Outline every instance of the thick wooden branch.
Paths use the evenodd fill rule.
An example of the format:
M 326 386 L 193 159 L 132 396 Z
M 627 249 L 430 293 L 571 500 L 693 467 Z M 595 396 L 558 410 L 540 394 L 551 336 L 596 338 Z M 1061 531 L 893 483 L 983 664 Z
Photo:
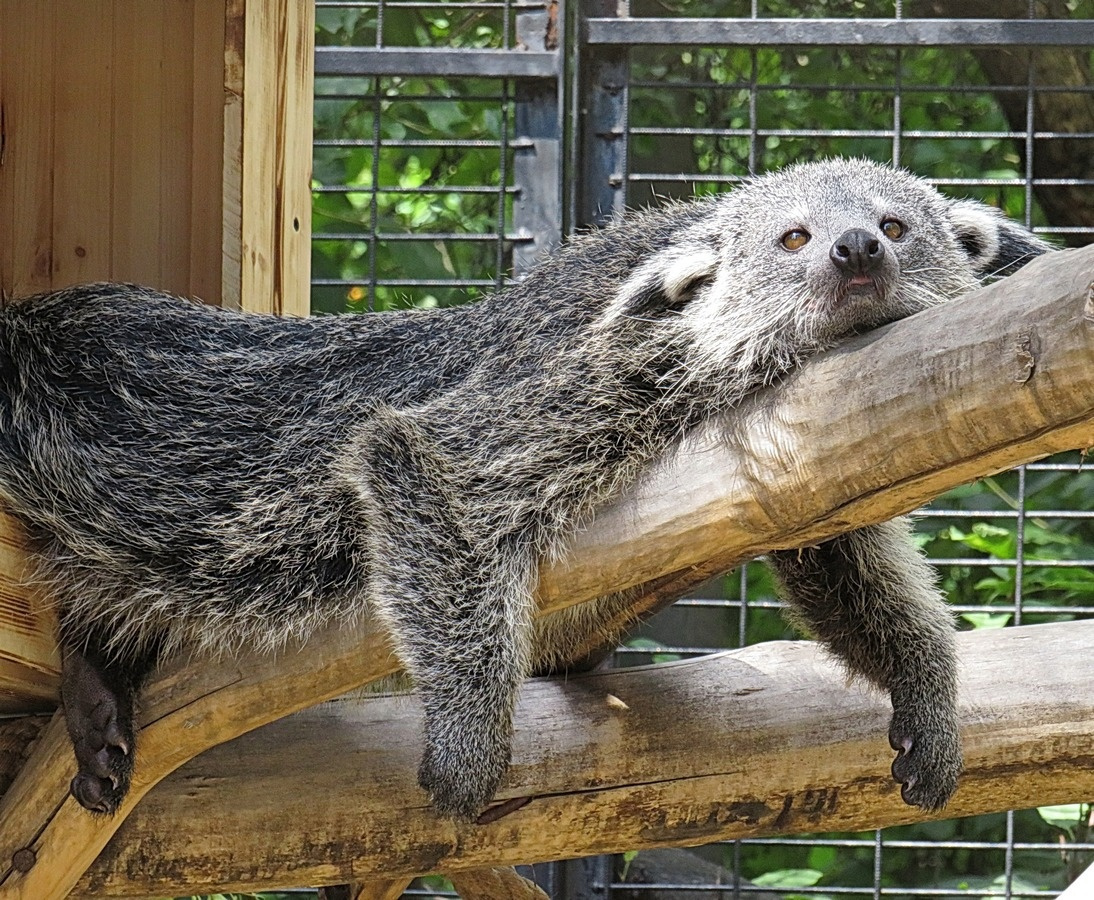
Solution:
M 893 755 L 885 738 L 890 707 L 883 695 L 846 681 L 845 673 L 811 642 L 778 642 L 697 660 L 526 685 L 518 708 L 515 761 L 501 796 L 532 800 L 493 824 L 457 826 L 438 819 L 415 784 L 421 722 L 419 704 L 408 696 L 339 701 L 295 715 L 204 754 L 162 782 L 132 814 L 77 888 L 79 896 L 115 897 L 258 889 L 532 862 L 580 855 L 800 831 L 858 830 L 928 819 L 929 815 L 903 805 L 888 770 Z M 1094 796 L 1094 620 L 962 634 L 961 712 L 967 769 L 946 817 L 1082 800 Z
M 542 573 L 539 595 L 546 610 L 652 582 L 654 597 L 771 547 L 805 543 L 911 509 L 950 486 L 1061 450 L 1094 445 L 1094 248 L 1045 256 L 1005 282 L 869 335 L 812 362 L 793 378 L 751 406 L 728 435 L 712 428 L 574 539 L 568 556 Z M 60 723 L 54 723 L 0 804 L 0 897 L 48 898 L 64 896 L 143 795 L 159 780 L 202 750 L 388 673 L 396 666 L 383 634 L 366 626 L 358 633 L 323 633 L 301 652 L 204 664 L 177 665 L 154 679 L 144 704 L 136 774 L 129 800 L 114 819 L 93 819 L 64 797 L 73 766 Z M 8 863 L 18 852 L 26 865 L 16 869 Z
M 766 550 L 809 543 L 912 510 L 954 486 L 1061 451 L 1094 446 L 1094 247 L 1041 257 L 1014 276 L 952 303 L 864 335 L 810 362 L 776 389 L 762 395 L 728 428 L 711 428 L 695 436 L 672 463 L 653 473 L 623 499 L 600 512 L 591 528 L 576 537 L 563 563 L 545 573 L 539 594 L 547 607 L 589 597 L 692 572 L 703 578 Z

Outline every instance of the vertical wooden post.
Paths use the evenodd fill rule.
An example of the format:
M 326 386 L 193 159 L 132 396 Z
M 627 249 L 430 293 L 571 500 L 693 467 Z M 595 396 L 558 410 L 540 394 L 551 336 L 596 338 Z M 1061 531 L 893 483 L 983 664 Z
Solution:
M 227 0 L 225 30 L 224 263 L 222 305 L 254 311 L 303 315 L 309 310 L 312 101 L 314 69 L 314 6 L 297 0 Z

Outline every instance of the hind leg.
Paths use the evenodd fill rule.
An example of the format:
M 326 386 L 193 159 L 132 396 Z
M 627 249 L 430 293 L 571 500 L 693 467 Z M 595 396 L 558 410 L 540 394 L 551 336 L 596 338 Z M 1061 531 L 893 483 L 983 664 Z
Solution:
M 62 643 L 62 672 L 61 695 L 67 726 L 79 768 L 69 787 L 72 795 L 83 806 L 94 813 L 112 814 L 128 792 L 132 774 L 135 745 L 134 712 L 136 694 L 155 661 L 155 652 L 144 653 L 122 664 L 112 660 L 85 639 L 77 645 Z

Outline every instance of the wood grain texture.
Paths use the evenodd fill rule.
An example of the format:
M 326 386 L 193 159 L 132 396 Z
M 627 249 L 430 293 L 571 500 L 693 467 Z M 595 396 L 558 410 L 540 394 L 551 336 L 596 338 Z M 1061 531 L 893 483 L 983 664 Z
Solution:
M 25 716 L 12 719 L 0 719 L 0 796 L 4 793 L 10 785 L 14 777 L 21 768 L 39 735 L 50 718 L 42 716 Z
M 90 281 L 109 279 L 112 275 L 113 196 L 112 161 L 113 140 L 110 127 L 103 127 L 113 119 L 113 12 L 110 0 L 55 0 L 44 7 L 54 27 L 52 186 L 52 284 L 54 288 Z
M 402 696 L 336 701 L 270 725 L 192 760 L 147 795 L 76 888 L 79 896 L 122 897 L 270 888 L 447 871 L 460 887 L 459 867 L 486 868 L 592 854 L 762 835 L 848 830 L 1084 800 L 1094 794 L 1094 620 L 965 633 L 959 639 L 962 676 L 959 706 L 967 765 L 960 787 L 945 812 L 933 815 L 903 805 L 888 772 L 892 754 L 885 737 L 890 707 L 882 694 L 846 680 L 844 671 L 811 642 L 774 642 L 701 659 L 525 685 L 517 708 L 514 762 L 500 797 L 532 797 L 527 805 L 490 825 L 457 825 L 438 819 L 415 783 L 422 723 L 417 699 Z
M 189 291 L 192 296 L 214 305 L 220 305 L 223 285 L 223 252 L 225 143 L 226 71 L 225 48 L 225 0 L 194 0 L 192 28 L 193 40 L 193 117 L 190 140 L 193 166 L 191 182 L 190 219 L 192 223 Z
M 164 95 L 165 81 L 175 74 L 165 70 L 164 12 L 172 4 L 149 4 L 136 0 L 115 0 L 110 9 L 113 44 L 109 49 L 112 67 L 107 86 L 113 89 L 110 105 L 97 130 L 106 133 L 111 142 L 110 171 L 110 197 L 112 212 L 104 237 L 109 241 L 110 266 L 104 277 L 157 286 L 164 282 L 160 261 L 161 247 L 174 237 L 163 230 L 161 219 L 161 144 L 169 110 Z M 189 141 L 177 133 L 172 136 L 177 148 L 188 147 Z M 171 41 L 177 46 L 182 39 L 175 34 Z
M 158 288 L 185 296 L 192 296 L 191 271 L 194 252 L 192 236 L 204 223 L 193 220 L 192 182 L 196 175 L 194 159 L 197 141 L 193 132 L 196 84 L 194 75 L 196 35 L 193 30 L 193 0 L 157 4 L 160 12 L 158 30 L 148 35 L 149 45 L 159 47 L 159 58 L 153 63 L 161 68 L 164 81 L 156 99 L 159 106 L 160 125 L 156 137 L 160 166 L 155 205 L 161 241 L 153 254 L 161 276 L 155 284 Z M 213 118 L 202 142 L 218 146 L 222 137 L 218 118 Z M 222 51 L 213 58 L 211 68 L 217 72 L 221 67 Z M 219 254 L 201 260 L 206 265 L 219 262 Z
M 224 105 L 223 110 L 222 199 L 221 246 L 222 266 L 221 297 L 220 306 L 237 309 L 241 307 L 243 263 L 242 254 L 243 232 L 243 189 L 244 147 L 243 143 L 245 74 L 246 0 L 224 0 L 223 53 L 224 58 L 223 75 Z
M 45 598 L 29 584 L 28 562 L 22 529 L 14 519 L 0 513 L 0 712 L 6 713 L 51 710 L 56 706 L 59 686 L 60 660 L 55 637 L 55 617 Z
M 16 252 L 11 289 L 13 297 L 28 295 L 52 287 L 55 253 L 53 149 L 55 145 L 54 100 L 58 50 L 53 21 L 46 9 L 34 0 L 22 0 L 8 15 L 8 25 L 16 25 L 17 52 L 7 54 L 11 65 L 7 72 L 18 71 L 14 89 L 16 108 L 14 117 L 8 117 L 5 167 L 14 183 L 16 216 L 11 233 Z
M 307 315 L 310 304 L 311 141 L 313 101 L 314 7 L 291 0 L 228 0 L 227 7 L 225 88 L 226 94 L 224 177 L 225 201 L 224 244 L 224 304 L 256 312 Z
M 4 136 L 0 191 L 0 291 L 14 298 L 90 280 L 132 281 L 219 302 L 221 275 L 221 182 L 223 151 L 224 0 L 177 0 L 159 5 L 140 0 L 0 0 L 0 106 Z

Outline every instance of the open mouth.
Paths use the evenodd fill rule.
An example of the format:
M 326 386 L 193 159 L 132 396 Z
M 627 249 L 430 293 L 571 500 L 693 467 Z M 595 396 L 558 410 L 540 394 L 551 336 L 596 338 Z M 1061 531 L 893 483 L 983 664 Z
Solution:
M 882 282 L 868 274 L 856 274 L 841 281 L 835 291 L 833 298 L 833 308 L 839 308 L 849 304 L 857 305 L 863 303 L 872 304 L 885 299 L 885 292 Z

